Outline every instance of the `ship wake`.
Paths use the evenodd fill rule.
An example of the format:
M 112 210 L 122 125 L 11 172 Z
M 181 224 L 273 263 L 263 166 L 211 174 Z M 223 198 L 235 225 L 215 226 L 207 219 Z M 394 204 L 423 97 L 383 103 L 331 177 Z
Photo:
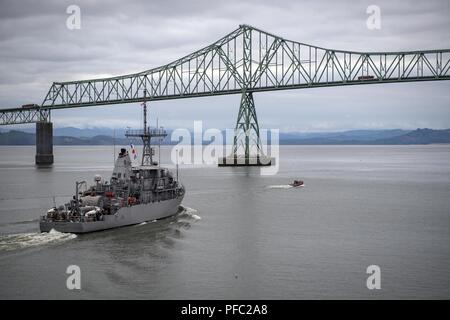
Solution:
M 39 233 L 26 233 L 6 235 L 0 237 L 0 251 L 9 251 L 39 246 L 48 244 L 52 244 L 59 243 L 73 239 L 77 237 L 75 234 L 67 233 L 62 233 L 53 229 L 49 232 Z
M 186 215 L 191 218 L 195 220 L 201 220 L 202 218 L 197 214 L 198 212 L 197 210 L 183 205 L 180 205 L 179 208 L 179 215 Z
M 266 187 L 269 189 L 289 189 L 294 187 L 290 185 L 289 185 L 271 185 Z

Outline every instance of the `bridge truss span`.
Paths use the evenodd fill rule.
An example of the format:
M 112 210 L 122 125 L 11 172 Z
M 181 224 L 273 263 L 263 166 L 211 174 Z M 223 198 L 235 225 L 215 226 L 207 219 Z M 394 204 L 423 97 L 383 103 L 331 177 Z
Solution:
M 141 72 L 121 76 L 77 81 L 56 82 L 52 84 L 41 105 L 32 108 L 0 109 L 0 125 L 36 122 L 42 126 L 42 137 L 49 137 L 42 140 L 50 141 L 50 133 L 51 129 L 45 128 L 45 122 L 49 122 L 51 110 L 60 109 L 174 99 L 231 94 L 241 94 L 241 101 L 235 128 L 234 148 L 231 159 L 236 160 L 238 153 L 248 160 L 252 154 L 256 153 L 256 159 L 263 157 L 259 133 L 259 128 L 253 94 L 257 92 L 322 87 L 424 81 L 450 80 L 450 49 L 395 52 L 360 52 L 329 49 L 289 40 L 283 38 L 248 25 L 241 26 L 212 44 L 166 65 Z M 42 155 L 47 157 L 49 148 Z
M 47 122 L 50 121 L 50 109 L 44 108 L 32 107 L 34 108 L 20 108 L 4 109 L 0 109 L 0 125 L 24 124 L 28 123 Z
M 363 84 L 440 80 L 450 80 L 450 49 L 400 52 L 357 52 L 327 49 L 284 39 L 248 25 L 241 25 L 240 27 L 211 45 L 166 65 L 139 73 L 115 77 L 78 81 L 53 83 L 42 104 L 43 107 L 54 108 L 77 107 L 143 101 L 146 90 L 148 100 L 160 100 L 239 93 L 244 90 L 252 92 L 274 90 Z

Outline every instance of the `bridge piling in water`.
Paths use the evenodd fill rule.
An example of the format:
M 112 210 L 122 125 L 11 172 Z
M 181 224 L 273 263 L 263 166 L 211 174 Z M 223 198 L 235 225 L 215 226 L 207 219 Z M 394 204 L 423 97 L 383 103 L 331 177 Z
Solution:
M 242 95 L 235 129 L 232 154 L 219 160 L 218 164 L 220 167 L 225 166 L 266 166 L 271 165 L 273 160 L 263 155 L 260 137 L 259 126 L 257 118 L 255 105 L 252 92 L 244 91 Z
M 54 160 L 53 151 L 53 126 L 52 122 L 42 121 L 38 121 L 40 122 L 36 122 L 36 146 L 35 165 L 49 165 L 53 164 Z

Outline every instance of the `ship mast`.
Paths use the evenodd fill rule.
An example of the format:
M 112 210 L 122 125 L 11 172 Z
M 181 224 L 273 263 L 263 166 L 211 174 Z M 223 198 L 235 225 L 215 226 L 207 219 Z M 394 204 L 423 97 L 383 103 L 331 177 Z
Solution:
M 141 137 L 143 142 L 143 148 L 142 161 L 141 165 L 151 165 L 153 164 L 152 153 L 151 143 L 151 139 L 147 125 L 147 116 L 146 95 L 146 89 L 144 92 L 143 112 L 143 116 L 144 128 L 143 133 Z
M 141 164 L 143 166 L 150 166 L 156 164 L 153 160 L 153 156 L 154 152 L 153 148 L 151 146 L 151 139 L 156 137 L 163 138 L 167 136 L 167 134 L 165 130 L 158 128 L 154 129 L 150 129 L 147 125 L 147 113 L 146 96 L 147 90 L 144 90 L 144 100 L 142 104 L 143 108 L 143 130 L 127 130 L 125 136 L 129 138 L 134 137 L 138 137 L 142 139 L 143 145 L 142 161 Z

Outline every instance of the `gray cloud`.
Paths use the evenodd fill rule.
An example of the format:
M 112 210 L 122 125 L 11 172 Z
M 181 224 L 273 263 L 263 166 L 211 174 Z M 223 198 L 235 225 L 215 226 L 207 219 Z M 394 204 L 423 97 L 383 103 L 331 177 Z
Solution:
M 157 1 L 33 1 L 29 0 L 15 1 L 0 0 L 0 107 L 12 107 L 31 102 L 41 103 L 52 82 L 123 74 L 141 71 L 167 63 L 211 43 L 245 22 L 289 39 L 331 48 L 367 51 L 391 51 L 417 49 L 450 48 L 449 26 L 450 2 L 446 0 L 436 1 L 294 1 L 183 1 L 179 0 Z M 278 127 L 287 130 L 328 130 L 352 128 L 376 128 L 395 127 L 412 128 L 417 126 L 450 127 L 448 83 L 417 84 L 409 84 L 300 90 L 255 94 L 259 117 L 263 126 Z M 232 96 L 161 102 L 152 105 L 153 112 L 172 126 L 188 125 L 192 120 L 201 119 L 214 127 L 233 127 L 240 97 Z M 131 105 L 78 109 L 54 112 L 53 118 L 56 125 L 135 125 L 140 111 Z M 382 17 L 382 29 L 377 32 L 366 29 L 366 7 L 371 4 L 380 5 Z M 75 3 L 81 7 L 82 29 L 73 31 L 66 29 L 66 7 Z

